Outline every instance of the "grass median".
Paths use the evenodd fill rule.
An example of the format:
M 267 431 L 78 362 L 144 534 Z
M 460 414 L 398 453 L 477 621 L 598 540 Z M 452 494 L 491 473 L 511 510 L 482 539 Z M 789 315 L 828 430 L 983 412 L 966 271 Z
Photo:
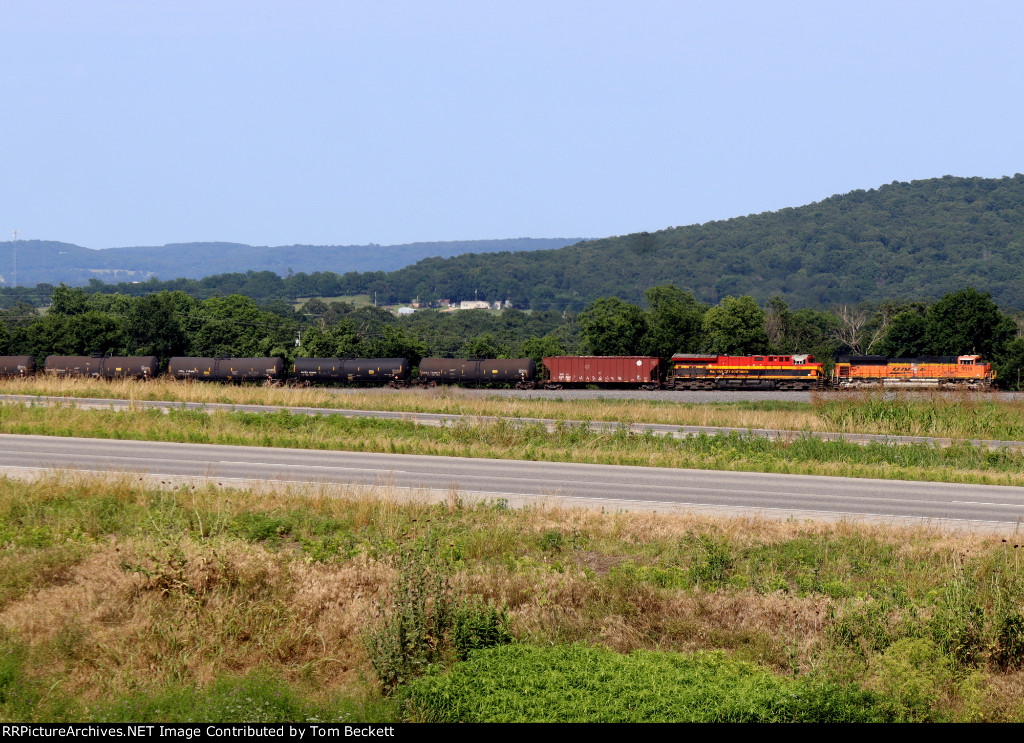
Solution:
M 642 399 L 535 399 L 488 394 L 487 390 L 473 390 L 454 387 L 396 390 L 384 388 L 300 388 L 182 382 L 163 378 L 147 382 L 88 380 L 48 377 L 2 380 L 0 393 L 13 394 L 264 405 L 284 407 L 318 407 L 436 413 L 455 415 L 541 418 L 557 420 L 605 421 L 855 433 L 925 436 L 959 439 L 1024 440 L 1024 401 L 1010 400 L 993 393 L 897 393 L 843 392 L 814 393 L 811 402 L 758 400 L 724 403 L 683 403 L 659 399 L 659 392 L 650 392 Z
M 944 447 L 925 444 L 854 443 L 824 440 L 805 433 L 783 441 L 736 433 L 685 438 L 632 433 L 624 429 L 598 433 L 580 425 L 560 424 L 551 431 L 538 424 L 521 424 L 511 421 L 477 422 L 467 418 L 446 426 L 431 426 L 393 420 L 293 414 L 288 412 L 258 413 L 174 409 L 167 412 L 151 409 L 116 411 L 78 409 L 70 405 L 50 406 L 9 405 L 0 407 L 0 432 L 5 433 L 369 452 L 761 472 L 1024 486 L 1024 452 L 1017 450 L 991 450 L 965 443 Z

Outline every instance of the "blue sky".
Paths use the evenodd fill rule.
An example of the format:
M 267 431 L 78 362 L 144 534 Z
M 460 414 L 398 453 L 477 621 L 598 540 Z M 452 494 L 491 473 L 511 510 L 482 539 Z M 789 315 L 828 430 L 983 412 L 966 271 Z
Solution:
M 708 221 L 803 204 L 859 188 L 945 175 L 998 177 L 1024 171 L 1024 53 L 1024 2 L 905 2 L 422 2 L 114 1 L 0 0 L 0 238 L 61 240 L 95 248 L 215 239 L 254 244 L 352 244 L 519 237 L 605 236 Z

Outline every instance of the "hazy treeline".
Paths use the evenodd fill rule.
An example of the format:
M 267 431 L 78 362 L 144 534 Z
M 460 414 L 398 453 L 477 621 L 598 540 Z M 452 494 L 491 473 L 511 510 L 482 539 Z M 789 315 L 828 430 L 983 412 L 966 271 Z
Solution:
M 728 354 L 775 353 L 810 353 L 829 364 L 837 355 L 867 353 L 896 357 L 977 353 L 996 364 L 1004 388 L 1016 387 L 1019 372 L 1024 368 L 1024 319 L 1003 313 L 989 295 L 969 288 L 948 294 L 936 302 L 886 302 L 875 305 L 842 305 L 830 311 L 807 308 L 793 309 L 779 296 L 761 304 L 749 296 L 727 297 L 712 306 L 674 285 L 648 288 L 642 306 L 613 296 L 597 299 L 577 314 L 567 312 L 477 311 L 445 312 L 426 310 L 402 317 L 376 307 L 310 300 L 299 310 L 279 299 L 261 304 L 238 294 L 199 300 L 184 293 L 163 291 L 143 297 L 98 293 L 62 286 L 54 289 L 52 305 L 43 313 L 26 303 L 0 312 L 0 351 L 4 354 L 32 354 L 41 365 L 47 354 L 158 355 L 163 363 L 175 355 L 214 356 L 282 356 L 289 362 L 296 357 L 403 357 L 416 364 L 424 356 L 507 358 L 568 354 L 621 355 L 656 355 L 666 361 L 677 352 L 706 352 Z
M 577 242 L 580 238 L 514 238 L 497 240 L 471 240 L 389 245 L 311 245 L 257 246 L 220 242 L 198 242 L 139 247 L 124 247 L 95 250 L 68 243 L 43 240 L 0 241 L 0 280 L 10 281 L 16 274 L 25 285 L 65 283 L 74 286 L 84 285 L 91 277 L 97 281 L 124 282 L 128 288 L 134 280 L 146 280 L 149 276 L 198 278 L 237 271 L 239 266 L 283 276 L 300 272 L 393 271 L 428 257 L 450 257 L 468 252 L 525 251 L 559 248 Z
M 237 294 L 249 297 L 259 302 L 278 300 L 291 302 L 301 297 L 329 297 L 342 295 L 345 283 L 342 276 L 332 272 L 298 273 L 283 277 L 271 271 L 251 271 L 217 274 L 200 279 L 180 278 L 163 281 L 154 278 L 141 282 L 127 282 L 108 284 L 94 277 L 81 289 L 87 294 L 118 294 L 134 297 L 142 297 L 161 292 L 179 292 L 200 300 Z M 32 287 L 5 287 L 0 290 L 0 307 L 9 308 L 20 302 L 40 306 L 48 304 L 56 287 L 52 284 L 42 283 Z
M 640 304 L 647 288 L 668 283 L 688 287 L 701 302 L 718 303 L 728 296 L 749 296 L 762 304 L 777 296 L 791 304 L 823 310 L 839 305 L 913 298 L 932 302 L 967 285 L 981 288 L 1005 309 L 1024 310 L 1024 284 L 1019 279 L 1019 267 L 1024 261 L 1024 175 L 994 179 L 949 177 L 888 185 L 869 191 L 854 191 L 805 206 L 715 222 L 580 242 L 557 250 L 502 252 L 425 259 L 399 270 L 358 273 L 252 271 L 189 279 L 108 285 L 93 278 L 85 291 L 143 296 L 162 291 L 180 291 L 202 300 L 238 293 L 260 300 L 372 295 L 382 304 L 480 297 L 491 301 L 508 299 L 519 308 L 579 312 L 598 298 L 614 296 Z M 0 306 L 8 307 L 21 300 L 38 305 L 46 303 L 54 286 L 43 283 L 35 287 L 0 288 Z

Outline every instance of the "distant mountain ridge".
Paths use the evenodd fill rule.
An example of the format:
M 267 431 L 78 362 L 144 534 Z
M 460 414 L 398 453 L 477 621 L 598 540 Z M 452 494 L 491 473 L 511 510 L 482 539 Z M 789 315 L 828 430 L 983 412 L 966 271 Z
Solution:
M 1024 175 L 992 179 L 945 177 L 909 182 L 894 182 L 869 191 L 857 190 L 803 206 L 713 222 L 585 241 L 532 239 L 379 246 L 257 248 L 219 242 L 96 251 L 60 243 L 19 242 L 19 285 L 30 286 L 40 282 L 82 284 L 95 277 L 110 285 L 143 280 L 153 273 L 166 277 L 199 277 L 204 271 L 221 272 L 205 279 L 202 294 L 257 291 L 266 297 L 372 295 L 381 303 L 479 298 L 511 301 L 516 307 L 543 310 L 579 310 L 596 298 L 614 296 L 641 303 L 646 288 L 672 283 L 714 304 L 727 296 L 749 295 L 762 302 L 779 295 L 793 307 L 823 308 L 892 299 L 931 301 L 969 286 L 989 294 L 1005 311 L 1024 310 Z M 165 257 L 162 270 L 139 269 L 127 258 L 133 251 Z M 166 288 L 197 289 L 166 280 L 149 288 L 126 284 L 96 288 L 132 293 Z M 10 285 L 11 246 L 0 242 L 0 275 Z M 431 256 L 396 269 L 386 269 L 386 260 L 412 261 L 425 244 Z M 372 261 L 373 270 L 357 272 L 360 260 Z M 31 268 L 27 246 L 40 269 Z M 274 272 L 246 277 L 246 272 Z
M 911 182 L 896 182 L 867 191 L 857 190 L 803 206 L 720 221 L 586 241 L 552 251 L 432 258 L 390 273 L 343 277 L 342 289 L 347 295 L 374 292 L 384 302 L 480 296 L 490 299 L 509 299 L 518 307 L 579 310 L 595 298 L 613 296 L 640 303 L 647 287 L 671 283 L 690 291 L 700 300 L 716 303 L 726 296 L 749 295 L 762 302 L 778 294 L 792 306 L 826 308 L 839 304 L 892 299 L 934 301 L 946 293 L 970 287 L 989 293 L 1003 309 L 1024 311 L 1024 174 L 994 179 L 945 177 Z
M 22 240 L 17 243 L 17 281 L 19 286 L 33 286 L 39 283 L 85 285 L 93 278 L 108 283 L 143 281 L 153 276 L 166 280 L 177 278 L 201 278 L 215 274 L 254 271 L 272 271 L 283 276 L 289 273 L 328 271 L 344 274 L 350 272 L 393 271 L 430 257 L 450 257 L 472 252 L 482 253 L 504 251 L 524 252 L 555 249 L 577 242 L 582 238 L 514 238 L 510 239 L 410 243 L 401 245 L 318 246 L 298 245 L 269 247 L 220 242 L 206 242 L 115 248 L 96 250 L 57 241 Z M 14 281 L 14 243 L 0 241 L 0 286 L 12 286 Z

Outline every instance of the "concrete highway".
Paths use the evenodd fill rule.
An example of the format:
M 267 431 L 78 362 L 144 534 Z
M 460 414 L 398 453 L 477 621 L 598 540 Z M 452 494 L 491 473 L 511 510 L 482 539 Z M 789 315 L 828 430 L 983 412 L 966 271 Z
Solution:
M 299 407 L 136 400 L 19 395 L 0 395 L 0 404 L 16 405 L 73 406 L 80 409 L 123 410 L 147 408 L 158 409 L 166 412 L 172 409 L 184 409 L 206 411 L 233 411 L 263 413 L 285 410 L 293 414 L 317 416 L 330 415 L 397 420 L 424 425 L 438 426 L 447 425 L 463 420 L 492 423 L 502 420 L 525 424 L 540 424 L 551 430 L 559 423 L 550 419 L 479 416 L 313 407 Z M 950 439 L 930 437 L 795 431 L 774 429 L 759 429 L 641 423 L 563 421 L 563 424 L 584 425 L 594 431 L 614 431 L 624 426 L 633 432 L 683 437 L 735 433 L 772 439 L 790 440 L 808 435 L 827 440 L 842 440 L 854 443 L 922 444 L 947 446 L 954 442 Z M 1022 441 L 970 440 L 970 444 L 991 448 L 1023 449 L 1024 445 Z
M 0 474 L 32 477 L 50 471 L 137 473 L 151 481 L 169 483 L 210 481 L 224 485 L 286 487 L 362 486 L 441 498 L 456 489 L 466 501 L 506 499 L 511 506 L 544 501 L 617 510 L 694 511 L 759 514 L 771 517 L 833 519 L 845 517 L 887 521 L 923 520 L 964 528 L 1016 532 L 1024 515 L 1024 488 L 636 467 L 302 450 L 290 449 L 31 436 L 0 434 Z

